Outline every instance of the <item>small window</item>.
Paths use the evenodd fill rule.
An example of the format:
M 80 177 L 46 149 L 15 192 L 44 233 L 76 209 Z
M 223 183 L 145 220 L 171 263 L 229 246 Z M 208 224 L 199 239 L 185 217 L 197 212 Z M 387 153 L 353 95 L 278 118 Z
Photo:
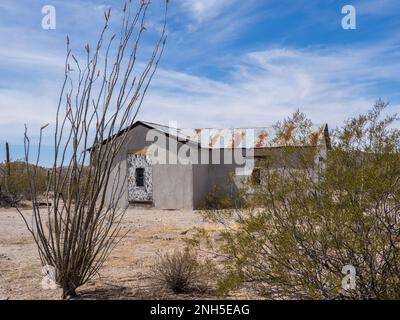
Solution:
M 136 168 L 136 173 L 135 171 L 136 179 L 136 186 L 139 187 L 144 187 L 144 168 Z

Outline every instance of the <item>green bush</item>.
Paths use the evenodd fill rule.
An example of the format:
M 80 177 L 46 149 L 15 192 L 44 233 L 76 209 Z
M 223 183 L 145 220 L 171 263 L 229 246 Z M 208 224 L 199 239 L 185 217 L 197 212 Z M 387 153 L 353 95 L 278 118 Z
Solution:
M 7 191 L 8 192 L 16 197 L 21 197 L 26 200 L 31 200 L 31 194 L 30 183 L 28 174 L 26 164 L 23 162 L 16 161 L 9 164 L 9 171 L 10 175 L 6 175 L 7 170 L 5 164 L 1 164 L 0 167 L 1 178 L 0 183 L 1 190 Z M 44 168 L 38 168 L 36 175 L 36 190 L 39 195 L 43 194 L 46 190 L 47 186 L 48 170 Z
M 193 291 L 201 291 L 206 290 L 208 278 L 210 274 L 210 267 L 200 262 L 196 254 L 189 250 L 182 251 L 175 251 L 172 253 L 167 253 L 160 255 L 158 261 L 153 269 L 154 277 L 163 285 L 175 293 L 185 293 Z
M 224 260 L 225 274 L 220 280 L 220 288 L 227 290 L 236 288 L 243 283 L 249 284 L 260 294 L 269 298 L 336 299 L 400 299 L 400 131 L 394 126 L 399 119 L 395 116 L 388 116 L 382 119 L 382 114 L 388 104 L 378 101 L 370 113 L 348 120 L 343 127 L 334 131 L 332 137 L 332 148 L 323 163 L 310 168 L 310 160 L 318 155 L 318 149 L 305 152 L 296 162 L 302 164 L 302 169 L 291 170 L 293 158 L 289 153 L 282 152 L 282 168 L 271 170 L 266 160 L 258 165 L 262 167 L 261 181 L 256 187 L 250 181 L 247 190 L 247 207 L 239 207 L 234 210 L 207 211 L 207 215 L 227 226 L 218 239 L 221 244 L 215 248 L 228 257 Z M 355 287 L 345 291 L 342 282 L 346 280 L 342 270 L 348 264 L 355 268 Z M 308 120 L 298 114 L 279 125 L 283 133 L 288 125 L 307 126 Z

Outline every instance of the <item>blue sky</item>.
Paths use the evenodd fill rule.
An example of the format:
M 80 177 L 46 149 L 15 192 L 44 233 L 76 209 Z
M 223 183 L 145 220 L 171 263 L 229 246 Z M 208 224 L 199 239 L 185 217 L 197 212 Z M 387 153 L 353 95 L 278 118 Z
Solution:
M 167 49 L 138 119 L 167 124 L 173 120 L 183 127 L 230 127 L 267 126 L 289 115 L 298 108 L 303 111 L 316 123 L 326 122 L 332 127 L 341 124 L 344 119 L 368 110 L 378 97 L 391 102 L 390 112 L 400 112 L 400 1 L 396 0 L 202 0 L 170 0 Z M 24 123 L 28 125 L 33 141 L 41 125 L 54 122 L 54 113 L 62 80 L 66 34 L 70 36 L 74 52 L 84 55 L 84 44 L 95 42 L 103 21 L 103 11 L 110 6 L 115 9 L 114 20 L 122 7 L 122 1 L 90 0 L 86 1 L 70 0 L 0 0 L 0 162 L 4 159 L 4 141 L 10 141 L 13 159 L 22 158 Z M 153 0 L 145 46 L 150 45 L 157 33 L 162 19 L 162 0 Z M 342 7 L 348 3 L 357 9 L 357 30 L 345 30 L 341 27 Z M 54 5 L 57 16 L 57 30 L 42 30 L 41 23 L 43 16 L 41 10 L 44 5 Z M 51 156 L 51 139 L 45 136 L 45 150 L 42 164 L 49 165 Z

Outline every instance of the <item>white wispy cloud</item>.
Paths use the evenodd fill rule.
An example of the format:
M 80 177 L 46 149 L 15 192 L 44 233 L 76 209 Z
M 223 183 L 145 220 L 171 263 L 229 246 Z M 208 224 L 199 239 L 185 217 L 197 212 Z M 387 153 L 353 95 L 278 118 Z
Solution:
M 289 115 L 298 108 L 303 111 L 316 123 L 327 122 L 332 126 L 338 125 L 349 116 L 364 112 L 370 108 L 377 98 L 387 98 L 375 92 L 375 86 L 383 81 L 400 83 L 400 52 L 394 43 L 380 43 L 373 46 L 346 47 L 297 49 L 293 48 L 276 48 L 245 54 L 235 65 L 229 66 L 234 70 L 223 80 L 219 81 L 209 78 L 166 69 L 159 69 L 146 98 L 139 118 L 167 124 L 176 120 L 180 126 L 206 127 L 215 126 L 220 127 L 267 126 Z M 0 90 L 1 106 L 4 117 L 0 121 L 0 126 L 9 123 L 20 124 L 27 122 L 36 127 L 52 121 L 58 96 L 57 83 L 51 84 L 45 82 L 37 84 L 36 88 L 29 90 Z M 0 135 L 6 133 L 0 127 Z M 393 110 L 397 110 L 399 106 L 392 106 Z M 384 60 L 378 58 L 385 56 Z
M 228 8 L 226 7 L 234 6 L 239 0 L 182 0 L 181 3 L 182 7 L 186 10 L 199 22 L 204 22 L 208 20 L 212 19 L 218 16 Z
M 240 62 L 233 66 L 234 70 L 227 79 L 220 81 L 211 80 L 205 77 L 199 77 L 173 71 L 160 70 L 147 99 L 142 114 L 144 119 L 166 123 L 175 119 L 183 126 L 262 126 L 269 125 L 289 115 L 298 108 L 306 113 L 315 122 L 327 122 L 334 126 L 339 124 L 348 117 L 369 110 L 376 99 L 385 97 L 375 92 L 375 86 L 383 81 L 400 82 L 400 75 L 396 70 L 400 69 L 400 54 L 395 44 L 380 43 L 373 46 L 360 46 L 356 48 L 339 47 L 327 49 L 316 48 L 304 49 L 279 48 L 247 53 Z M 392 110 L 397 110 L 399 106 L 392 106 Z M 385 56 L 385 60 L 380 60 L 380 56 Z
M 45 67 L 46 69 L 53 68 L 57 68 L 57 70 L 62 70 L 64 63 L 64 59 L 61 54 L 52 54 L 47 51 L 43 50 L 36 50 L 28 51 L 24 48 L 12 47 L 5 48 L 0 48 L 0 65 L 7 65 L 9 66 L 14 64 L 20 67 L 23 65 L 27 67 Z
M 265 13 L 258 14 L 256 8 L 263 1 L 215 0 L 181 0 L 178 5 L 185 15 L 182 29 L 171 29 L 171 35 L 167 50 L 178 67 L 174 70 L 165 62 L 158 71 L 146 98 L 139 119 L 168 124 L 172 120 L 178 120 L 178 125 L 186 127 L 224 127 L 267 126 L 289 115 L 298 108 L 303 111 L 316 123 L 327 122 L 332 126 L 340 124 L 344 119 L 369 109 L 377 98 L 386 99 L 386 84 L 393 86 L 400 85 L 400 38 L 392 32 L 384 38 L 389 40 L 365 44 L 329 45 L 318 47 L 292 47 L 278 43 L 273 47 L 261 43 L 257 44 L 257 49 L 246 49 L 218 54 L 218 50 L 231 40 L 242 36 L 247 25 L 254 25 L 257 19 L 267 19 Z M 27 123 L 33 132 L 42 125 L 53 120 L 62 78 L 65 50 L 65 34 L 72 32 L 72 46 L 83 46 L 85 39 L 95 39 L 102 20 L 105 1 L 71 2 L 53 1 L 60 13 L 58 21 L 59 28 L 54 34 L 40 29 L 40 9 L 28 28 L 25 24 L 3 25 L 0 20 L 0 68 L 8 72 L 0 80 L 0 140 L 22 141 L 23 124 Z M 379 0 L 385 10 L 377 6 L 378 1 L 365 0 L 356 4 L 359 14 L 384 14 L 386 10 L 392 10 L 400 3 L 396 0 Z M 22 6 L 11 0 L 5 0 L 0 3 L 0 8 L 9 14 L 24 8 L 23 18 L 32 16 L 28 6 Z M 220 81 L 216 76 L 189 71 L 181 71 L 205 64 L 224 75 Z M 400 105 L 393 105 L 391 111 L 400 111 Z M 394 88 L 388 90 L 394 96 Z

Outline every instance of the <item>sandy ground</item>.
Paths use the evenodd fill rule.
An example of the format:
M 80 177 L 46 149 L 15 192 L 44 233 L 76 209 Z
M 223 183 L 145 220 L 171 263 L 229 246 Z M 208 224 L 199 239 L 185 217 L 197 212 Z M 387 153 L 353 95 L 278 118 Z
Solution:
M 124 229 L 129 232 L 113 252 L 108 261 L 101 270 L 101 275 L 78 290 L 80 298 L 89 299 L 195 299 L 223 298 L 213 293 L 194 295 L 176 295 L 155 283 L 151 275 L 151 268 L 160 252 L 170 251 L 185 246 L 184 239 L 190 236 L 192 227 L 198 226 L 213 227 L 204 221 L 199 213 L 194 211 L 169 211 L 142 209 L 131 209 L 125 214 Z M 43 290 L 41 284 L 41 267 L 36 248 L 31 236 L 27 230 L 22 219 L 14 209 L 0 209 L 0 299 L 59 299 L 61 295 L 61 290 Z M 252 298 L 246 293 L 236 293 L 225 298 Z M 31 210 L 23 210 L 24 215 L 29 218 L 31 214 Z

